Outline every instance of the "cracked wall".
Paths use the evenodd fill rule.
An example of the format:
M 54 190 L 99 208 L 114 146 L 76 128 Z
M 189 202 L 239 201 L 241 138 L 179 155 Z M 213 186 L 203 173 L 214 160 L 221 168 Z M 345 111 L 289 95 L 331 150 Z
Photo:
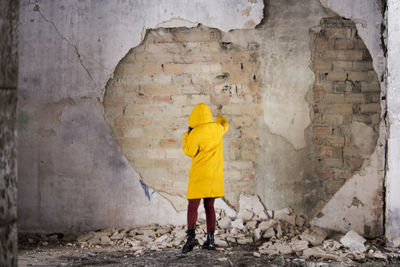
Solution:
M 118 63 L 132 47 L 138 46 L 147 29 L 171 25 L 201 24 L 227 31 L 234 28 L 252 28 L 262 19 L 263 1 L 198 1 L 160 2 L 155 5 L 151 2 L 125 1 L 116 2 L 102 1 L 58 2 L 44 1 L 21 1 L 20 34 L 20 62 L 18 116 L 18 134 L 19 208 L 19 228 L 23 231 L 57 231 L 76 232 L 111 226 L 136 226 L 151 223 L 169 224 L 185 224 L 186 213 L 176 211 L 169 201 L 140 181 L 139 176 L 123 155 L 104 118 L 103 101 L 104 89 Z
M 331 225 L 332 218 L 339 214 L 364 231 L 364 225 L 373 226 L 379 215 L 373 200 L 380 205 L 379 195 L 383 175 L 381 166 L 383 151 L 378 149 L 371 155 L 371 145 L 365 145 L 357 133 L 361 131 L 369 134 L 370 140 L 376 140 L 376 129 L 366 122 L 362 121 L 346 128 L 347 137 L 364 150 L 363 155 L 369 159 L 357 165 L 357 172 L 348 172 L 338 181 L 312 179 L 313 153 L 340 154 L 341 148 L 311 150 L 313 143 L 314 98 L 313 87 L 316 77 L 313 70 L 313 36 L 309 30 L 320 25 L 321 19 L 335 15 L 315 0 L 299 1 L 267 1 L 262 23 L 254 29 L 262 17 L 263 3 L 259 1 L 230 1 L 185 3 L 181 5 L 169 4 L 150 5 L 129 1 L 112 5 L 106 1 L 83 1 L 76 5 L 51 1 L 21 2 L 21 19 L 20 100 L 18 109 L 19 151 L 18 162 L 32 162 L 28 165 L 20 165 L 21 197 L 19 206 L 21 229 L 33 231 L 77 231 L 109 226 L 129 226 L 150 223 L 185 223 L 185 213 L 176 211 L 184 208 L 185 176 L 190 164 L 180 152 L 181 135 L 186 128 L 186 118 L 196 101 L 210 102 L 215 114 L 227 115 L 233 126 L 225 143 L 227 200 L 235 206 L 239 192 L 257 193 L 268 209 L 293 208 L 296 213 L 312 216 L 320 211 L 324 214 L 316 224 L 344 231 L 348 225 Z M 182 56 L 191 49 L 209 55 L 215 52 L 229 56 L 236 52 L 245 53 L 253 47 L 257 49 L 258 77 L 260 100 L 252 103 L 260 106 L 261 114 L 244 114 L 241 106 L 247 103 L 234 101 L 255 101 L 242 96 L 236 99 L 225 91 L 217 97 L 216 87 L 237 84 L 232 81 L 216 81 L 215 77 L 225 73 L 222 69 L 223 61 L 212 59 L 209 63 L 214 66 L 201 63 L 189 73 L 190 68 L 182 70 L 182 66 L 175 66 L 179 72 L 165 74 L 169 62 L 165 61 L 170 55 Z M 183 36 L 187 33 L 213 31 L 206 27 L 215 27 L 216 39 L 197 44 L 184 40 L 180 50 L 168 39 L 173 31 Z M 337 211 L 333 207 L 346 206 L 339 199 L 364 204 L 358 211 L 372 217 L 374 222 L 358 220 L 348 209 Z M 143 56 L 147 49 L 158 49 L 155 65 Z M 238 138 L 244 133 L 241 124 L 255 126 L 247 141 Z M 365 45 L 369 48 L 377 32 L 364 32 Z M 162 116 L 164 120 L 151 125 L 139 118 Z M 195 27 L 199 23 L 206 25 L 199 28 L 152 30 L 158 27 Z M 168 41 L 159 42 L 149 39 L 149 33 L 157 34 Z M 329 191 L 329 195 L 315 197 L 312 193 L 322 188 Z M 374 187 L 369 191 L 363 186 L 362 179 L 373 183 Z M 382 143 L 382 122 L 379 127 L 378 148 Z M 155 176 L 177 178 L 167 183 Z M 153 174 L 155 162 L 165 166 Z M 221 44 L 229 45 L 231 49 L 221 52 Z M 202 75 L 206 76 L 202 81 L 190 82 Z M 374 49 L 371 54 L 375 68 L 376 54 Z M 135 73 L 143 73 L 139 83 Z M 368 26 L 371 20 L 367 17 L 363 23 Z M 225 71 L 234 77 L 234 69 Z M 147 37 L 143 44 L 138 46 L 147 33 Z M 240 84 L 249 79 L 240 77 Z M 238 61 L 231 68 L 239 68 Z M 151 114 L 145 105 L 153 108 Z M 140 63 L 135 56 L 143 57 Z M 176 126 L 169 128 L 168 121 Z M 173 206 L 160 195 L 167 197 Z M 359 192 L 369 192 L 360 197 Z M 240 161 L 236 166 L 230 162 Z M 164 175 L 172 170 L 171 176 Z
M 18 52 L 17 48 L 18 38 L 18 1 L 1 0 L 0 3 L 0 98 L 0 266 L 17 266 L 17 183 L 16 160 L 16 128 L 15 124 L 16 118 L 17 94 L 17 86 Z

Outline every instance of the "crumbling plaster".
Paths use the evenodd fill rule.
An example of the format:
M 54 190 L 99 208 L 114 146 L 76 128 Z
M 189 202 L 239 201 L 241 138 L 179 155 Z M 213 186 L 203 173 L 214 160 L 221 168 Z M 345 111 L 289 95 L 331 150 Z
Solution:
M 396 246 L 400 246 L 400 231 L 399 227 L 400 213 L 400 200 L 399 196 L 400 188 L 400 170 L 399 166 L 400 160 L 400 76 L 400 67 L 399 63 L 400 53 L 400 2 L 393 0 L 388 0 L 388 45 L 387 68 L 387 72 L 388 120 L 389 126 L 387 159 L 386 188 L 386 226 L 385 231 L 386 237 L 391 244 Z
M 384 52 L 381 41 L 381 25 L 384 21 L 378 1 L 372 0 L 368 1 L 332 0 L 321 0 L 321 4 L 339 15 L 354 21 L 360 36 L 369 50 L 373 61 L 374 68 L 380 78 L 382 102 L 381 103 L 381 121 L 379 127 L 379 135 L 375 151 L 369 160 L 364 162 L 362 170 L 345 183 L 343 186 L 325 206 L 318 215 L 312 222 L 317 225 L 341 231 L 345 231 L 351 229 L 356 229 L 361 233 L 371 236 L 375 236 L 382 235 L 384 230 L 383 225 L 383 211 L 385 164 L 386 129 L 384 116 L 386 108 L 386 103 L 385 99 L 386 91 L 386 86 L 384 78 L 385 62 Z M 362 204 L 354 205 L 353 198 L 360 199 Z M 370 225 L 376 226 L 371 229 Z M 360 132 L 364 135 L 366 131 Z
M 38 231 L 80 231 L 106 226 L 141 225 L 151 223 L 164 223 L 184 224 L 186 216 L 184 212 L 177 213 L 167 200 L 140 183 L 138 176 L 123 157 L 104 120 L 102 101 L 104 87 L 117 64 L 130 48 L 138 46 L 147 29 L 164 26 L 173 21 L 176 26 L 187 26 L 187 21 L 218 28 L 224 31 L 237 28 L 253 28 L 261 21 L 264 3 L 260 1 L 111 1 L 34 1 L 21 1 L 20 37 L 21 41 L 19 47 L 20 55 L 18 119 L 19 134 L 18 142 L 19 180 L 19 226 L 21 230 Z
M 23 0 L 21 4 L 20 82 L 19 123 L 19 161 L 32 163 L 20 165 L 20 201 L 19 208 L 21 229 L 42 230 L 74 231 L 111 225 L 138 225 L 151 222 L 164 223 L 184 223 L 185 213 L 177 213 L 168 202 L 150 189 L 146 197 L 137 175 L 120 152 L 103 117 L 101 104 L 104 86 L 120 59 L 132 48 L 140 43 L 146 29 L 171 26 L 191 26 L 199 23 L 226 31 L 233 29 L 251 29 L 261 21 L 263 8 L 262 1 L 174 1 L 157 1 L 156 5 L 150 2 L 123 1 L 117 2 L 87 0 L 76 3 L 70 2 L 38 1 L 34 4 Z M 270 44 L 261 48 L 269 61 L 263 62 L 264 98 L 264 132 L 260 141 L 274 150 L 260 151 L 265 154 L 259 163 L 266 175 L 257 177 L 257 192 L 269 208 L 277 208 L 281 205 L 301 205 L 296 201 L 303 196 L 305 190 L 295 191 L 302 182 L 305 140 L 304 131 L 310 124 L 310 110 L 307 100 L 307 93 L 311 89 L 314 79 L 309 66 L 311 55 L 309 29 L 317 25 L 320 19 L 327 14 L 317 0 L 310 0 L 311 11 L 298 1 L 287 1 L 287 8 L 281 9 L 276 1 L 269 1 L 269 16 L 261 27 L 265 27 L 266 34 L 261 37 L 252 32 L 254 40 Z M 376 43 L 376 32 L 368 31 L 364 38 L 370 50 Z M 382 149 L 372 158 L 378 160 L 378 176 L 382 178 Z M 226 40 L 233 38 L 244 31 L 234 31 L 225 35 Z M 40 122 L 41 116 L 51 116 L 52 122 Z M 376 182 L 378 188 L 370 190 L 375 193 L 383 184 Z M 368 17 L 362 23 L 368 27 L 370 21 Z M 329 5 L 336 1 L 322 1 L 325 6 Z M 344 190 L 347 194 L 354 195 L 354 190 Z M 375 14 L 374 9 L 362 14 Z M 286 192 L 276 198 L 278 192 Z M 68 221 L 63 215 L 68 212 Z M 274 165 L 278 166 L 274 169 L 267 168 Z M 285 105 L 276 106 L 279 101 Z M 366 205 L 365 209 L 375 208 Z M 362 221 L 355 220 L 362 226 Z

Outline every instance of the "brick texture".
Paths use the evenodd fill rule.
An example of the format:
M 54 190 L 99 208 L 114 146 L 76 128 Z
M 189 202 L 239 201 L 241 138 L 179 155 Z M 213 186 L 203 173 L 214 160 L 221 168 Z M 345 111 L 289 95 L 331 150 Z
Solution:
M 258 76 L 259 63 L 256 45 L 250 43 L 245 49 L 221 41 L 221 32 L 202 26 L 194 29 L 179 28 L 175 29 L 162 29 L 150 31 L 142 44 L 134 49 L 121 61 L 106 88 L 104 100 L 105 116 L 123 153 L 144 181 L 155 190 L 175 195 L 185 196 L 191 160 L 182 152 L 182 137 L 188 128 L 187 119 L 196 104 L 203 102 L 209 105 L 214 116 L 224 115 L 230 123 L 230 131 L 224 136 L 225 180 L 227 195 L 236 195 L 250 190 L 254 181 L 257 157 L 257 143 L 259 138 L 258 121 L 262 113 L 260 87 Z M 326 67 L 321 63 L 321 69 Z
M 321 31 L 315 35 L 314 46 L 314 60 L 313 64 L 316 77 L 314 92 L 312 135 L 310 154 L 313 163 L 311 174 L 316 182 L 321 185 L 319 197 L 321 202 L 328 200 L 344 183 L 348 179 L 361 169 L 364 162 L 367 158 L 362 156 L 360 151 L 353 142 L 350 128 L 354 121 L 361 121 L 372 127 L 375 131 L 378 127 L 380 110 L 379 83 L 377 76 L 373 69 L 372 61 L 367 49 L 357 34 L 357 30 L 352 22 L 338 17 L 333 17 L 321 20 Z

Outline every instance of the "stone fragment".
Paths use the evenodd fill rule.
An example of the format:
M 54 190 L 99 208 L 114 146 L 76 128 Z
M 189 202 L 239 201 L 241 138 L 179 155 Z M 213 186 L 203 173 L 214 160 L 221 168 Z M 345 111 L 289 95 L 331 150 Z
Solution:
M 296 218 L 295 222 L 297 226 L 302 227 L 303 227 L 305 223 L 305 219 L 301 216 L 296 216 Z
M 256 241 L 260 240 L 263 235 L 261 230 L 259 229 L 254 229 L 253 233 L 254 241 Z
M 280 219 L 287 222 L 292 225 L 296 225 L 296 216 L 294 215 L 282 215 Z
M 252 212 L 254 214 L 260 219 L 267 219 L 268 217 L 266 213 L 265 209 L 258 196 L 254 195 L 245 194 L 241 194 L 239 200 L 239 207 L 240 205 L 239 213 L 243 210 L 247 210 Z
M 110 244 L 111 240 L 109 236 L 108 235 L 105 235 L 101 236 L 100 240 L 100 244 L 102 245 L 106 245 Z
M 157 243 L 161 243 L 165 241 L 167 238 L 168 240 L 168 235 L 164 235 L 162 236 L 161 236 L 154 241 Z
M 218 261 L 223 262 L 227 261 L 229 259 L 225 257 L 221 257 L 217 259 Z
M 270 220 L 261 222 L 258 226 L 259 227 L 256 227 L 262 231 L 264 231 L 274 226 L 277 222 L 275 220 L 271 219 Z
M 257 222 L 258 221 L 253 220 L 251 221 L 246 222 L 245 227 L 246 225 L 247 229 L 250 229 L 251 230 L 256 228 Z
M 298 251 L 302 251 L 308 248 L 308 246 L 309 242 L 305 240 L 295 240 L 297 241 L 292 241 L 290 244 L 293 251 L 298 252 Z
M 261 254 L 257 252 L 253 252 L 253 256 L 254 256 L 259 258 L 261 255 Z
M 77 239 L 78 242 L 82 242 L 87 241 L 91 239 L 95 236 L 95 233 L 94 232 L 90 232 L 85 234 L 80 235 Z
M 241 209 L 238 214 L 237 217 L 238 218 L 242 220 L 244 222 L 246 222 L 252 219 L 254 215 L 251 211 L 247 210 L 245 210 Z
M 236 218 L 236 211 L 233 209 L 228 205 L 226 203 L 222 198 L 217 198 L 215 201 L 214 205 L 215 209 L 219 209 L 224 211 L 225 215 L 232 219 L 235 218 Z
M 124 238 L 126 234 L 126 232 L 121 232 L 120 234 L 117 230 L 110 238 L 112 240 L 120 240 Z
M 386 261 L 388 260 L 387 256 L 383 253 L 382 252 L 377 250 L 378 251 L 372 251 L 367 253 L 369 254 L 365 255 L 369 258 L 371 258 L 384 259 Z
M 253 243 L 253 242 L 252 238 L 248 237 L 243 237 L 238 239 L 237 238 L 237 243 L 241 245 L 243 245 Z
M 291 215 L 289 214 L 293 211 L 289 208 L 285 208 L 280 210 L 274 211 L 274 219 L 283 219 L 281 218 L 285 215 Z
M 232 223 L 232 227 L 240 230 L 242 230 L 246 227 L 243 224 L 243 223 L 242 219 L 239 218 L 235 220 Z
M 321 228 L 313 226 L 312 228 L 308 229 L 301 234 L 300 236 L 302 240 L 305 240 L 309 242 L 314 246 L 316 246 L 320 244 L 324 241 L 328 234 L 329 233 L 325 230 Z
M 226 241 L 219 238 L 215 238 L 215 240 L 214 241 L 216 246 L 219 247 L 224 248 L 228 247 L 228 243 Z
M 323 241 L 322 247 L 324 250 L 335 251 L 336 251 L 342 247 L 342 244 L 339 242 L 335 240 L 330 239 Z
M 287 254 L 291 254 L 293 251 L 290 245 L 286 244 L 279 243 L 275 243 L 274 245 L 276 250 L 280 253 L 279 254 L 283 255 Z
M 339 258 L 338 256 L 331 254 L 327 253 L 319 247 L 311 247 L 313 248 L 308 248 L 304 250 L 303 249 L 302 256 L 307 259 L 312 256 L 316 258 L 325 259 L 338 260 Z
M 218 226 L 223 229 L 231 229 L 232 227 L 232 222 L 230 218 L 228 217 L 222 217 L 218 222 Z
M 352 230 L 350 230 L 350 231 L 346 233 L 346 235 L 340 239 L 340 242 L 345 246 L 349 248 L 353 251 L 359 252 L 363 252 L 367 249 L 366 248 L 363 244 L 367 241 L 364 238 L 354 231 Z
M 269 239 L 273 237 L 274 235 L 275 237 L 275 232 L 273 228 L 271 228 L 273 227 L 269 228 L 264 232 L 262 236 L 263 236 L 263 238 Z
M 279 240 L 281 238 L 283 234 L 281 226 L 281 224 L 277 224 L 275 228 L 277 229 L 275 229 L 276 231 L 276 236 Z

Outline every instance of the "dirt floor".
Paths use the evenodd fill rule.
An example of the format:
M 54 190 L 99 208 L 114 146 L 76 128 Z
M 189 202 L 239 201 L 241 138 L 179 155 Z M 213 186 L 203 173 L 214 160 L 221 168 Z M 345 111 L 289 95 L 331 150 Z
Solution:
M 191 252 L 183 255 L 179 249 L 173 249 L 169 248 L 158 251 L 150 251 L 146 252 L 142 255 L 137 255 L 134 250 L 115 246 L 97 246 L 92 248 L 82 247 L 65 237 L 60 240 L 50 240 L 44 243 L 37 243 L 27 242 L 28 239 L 20 236 L 18 266 L 310 266 L 400 266 L 400 260 L 392 258 L 388 262 L 381 260 L 364 259 L 359 261 L 342 262 L 324 261 L 313 259 L 307 260 L 299 258 L 294 254 L 282 256 L 254 255 L 258 248 L 247 245 L 231 247 L 217 251 L 208 251 L 197 247 Z

